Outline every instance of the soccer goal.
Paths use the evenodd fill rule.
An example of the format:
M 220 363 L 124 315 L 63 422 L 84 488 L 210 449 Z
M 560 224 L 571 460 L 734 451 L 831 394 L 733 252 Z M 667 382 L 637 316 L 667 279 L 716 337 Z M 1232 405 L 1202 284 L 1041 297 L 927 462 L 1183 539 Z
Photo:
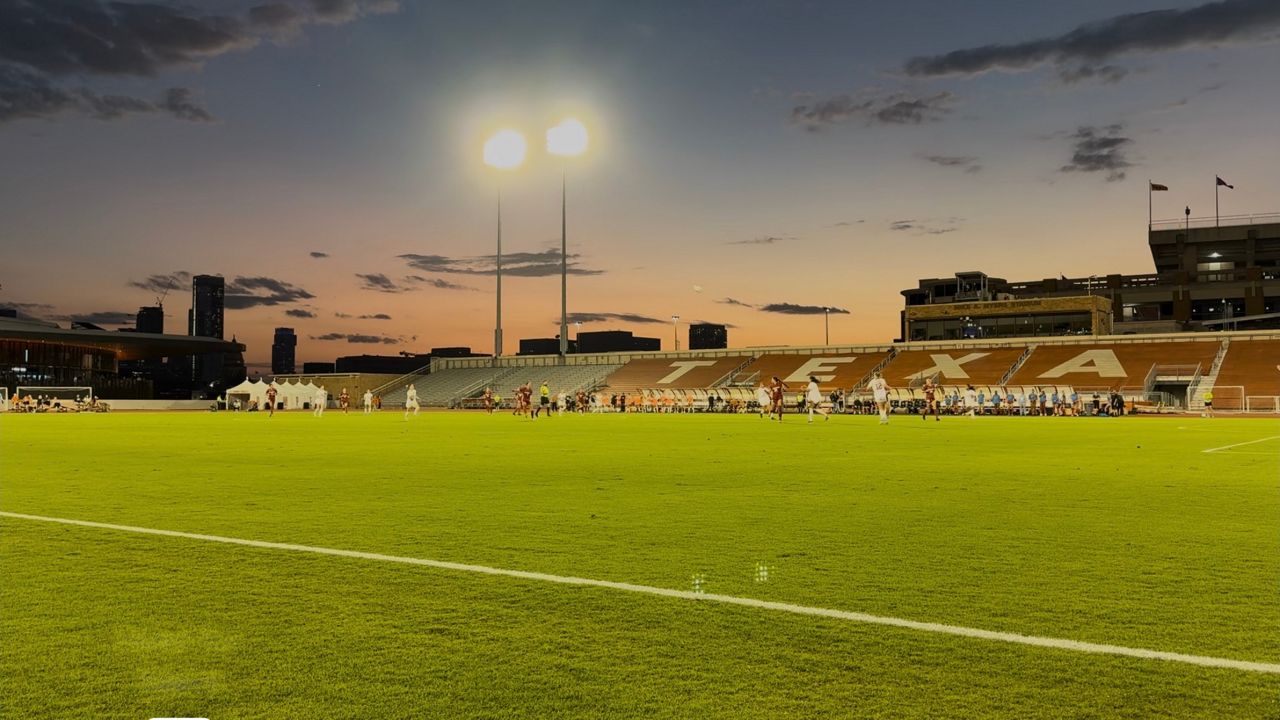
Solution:
M 15 397 L 23 399 L 30 397 L 38 401 L 44 399 L 53 402 L 60 402 L 65 405 L 73 404 L 79 400 L 87 402 L 93 397 L 93 388 L 86 386 L 18 386 L 15 392 Z
M 1280 396 L 1255 396 L 1246 396 L 1246 411 L 1250 413 L 1280 413 Z
M 1244 412 L 1246 408 L 1246 398 L 1243 386 L 1216 386 L 1212 388 L 1213 398 L 1213 411 L 1218 412 Z M 1200 400 L 1202 405 L 1203 396 Z

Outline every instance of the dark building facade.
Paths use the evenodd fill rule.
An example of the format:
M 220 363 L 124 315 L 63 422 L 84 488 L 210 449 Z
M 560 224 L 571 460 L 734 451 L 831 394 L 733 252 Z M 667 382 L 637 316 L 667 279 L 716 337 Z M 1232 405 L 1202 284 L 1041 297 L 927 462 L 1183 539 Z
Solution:
M 727 327 L 722 324 L 700 323 L 689 325 L 688 348 L 692 350 L 713 349 L 724 349 L 728 347 L 727 338 Z
M 519 344 L 519 350 L 518 355 L 557 355 L 560 351 L 559 346 L 560 342 L 558 337 L 544 338 L 520 339 Z M 572 354 L 577 352 L 577 341 L 571 339 L 568 344 L 568 352 Z
M 302 373 L 307 375 L 324 374 L 330 374 L 335 372 L 335 363 L 329 362 L 304 362 L 302 366 Z
M 135 331 L 142 333 L 163 334 L 164 330 L 164 314 L 163 307 L 159 306 L 152 307 L 142 307 L 138 310 L 135 321 Z
M 403 355 L 389 356 L 360 355 L 337 358 L 332 372 L 349 373 L 392 374 L 398 375 L 411 373 L 420 370 L 430 363 L 430 355 Z
M 296 355 L 297 337 L 293 328 L 277 327 L 274 332 L 271 360 L 273 375 L 288 374 L 294 373 L 296 368 Z
M 630 331 L 615 331 L 578 332 L 577 340 L 578 352 L 585 353 L 621 352 L 636 351 L 659 351 L 661 347 L 660 339 L 634 336 Z
M 189 312 L 188 334 L 192 336 L 221 339 L 224 337 L 224 305 L 225 281 L 221 276 L 199 275 L 192 278 L 192 303 Z M 192 379 L 197 389 L 209 389 L 221 379 L 224 358 L 216 354 L 196 356 L 192 357 Z
M 1280 328 L 1280 215 L 1251 217 L 1218 227 L 1213 219 L 1153 224 L 1147 235 L 1155 272 L 1136 275 L 1107 274 L 1085 278 L 1051 278 L 1035 281 L 1010 281 L 976 272 L 957 273 L 954 277 L 925 279 L 916 288 L 901 291 L 905 299 L 902 323 L 903 340 L 953 339 L 966 331 L 964 317 L 945 327 L 911 322 L 925 306 L 1080 298 L 1105 298 L 1110 306 L 1112 332 L 1120 334 L 1206 330 L 1248 330 Z M 1014 324 L 1013 335 L 1066 334 L 1090 324 L 1085 314 L 1093 308 L 1080 308 L 1073 318 L 1044 320 L 1032 312 Z M 1026 332 L 1037 326 L 1050 328 L 1049 332 Z

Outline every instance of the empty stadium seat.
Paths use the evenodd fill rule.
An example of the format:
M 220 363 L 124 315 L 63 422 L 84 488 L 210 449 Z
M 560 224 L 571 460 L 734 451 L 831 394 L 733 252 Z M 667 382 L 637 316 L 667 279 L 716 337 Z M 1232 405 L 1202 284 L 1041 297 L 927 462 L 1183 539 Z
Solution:
M 892 387 L 905 387 L 921 384 L 926 378 L 933 378 L 937 384 L 949 384 L 997 385 L 1024 352 L 1024 347 L 1010 348 L 976 348 L 960 350 L 912 350 L 899 352 L 881 373 Z
M 649 358 L 632 360 L 610 375 L 603 384 L 612 391 L 627 392 L 644 389 L 687 389 L 715 387 L 749 360 L 749 356 L 733 356 L 716 358 Z
M 877 365 L 888 357 L 887 350 L 882 352 L 814 355 L 800 354 L 766 354 L 759 357 L 737 374 L 739 378 L 750 379 L 753 384 L 764 383 L 776 375 L 795 390 L 803 390 L 811 375 L 816 377 L 824 394 L 836 389 L 851 389 L 858 383 Z
M 1115 389 L 1142 387 L 1154 366 L 1199 366 L 1202 372 L 1208 372 L 1221 344 L 1216 339 L 1191 341 L 1121 344 L 1038 345 L 1008 383 L 1030 387 L 1052 385 Z
M 1280 340 L 1265 340 L 1233 339 L 1220 367 L 1215 384 L 1216 388 L 1243 387 L 1244 396 L 1280 396 Z

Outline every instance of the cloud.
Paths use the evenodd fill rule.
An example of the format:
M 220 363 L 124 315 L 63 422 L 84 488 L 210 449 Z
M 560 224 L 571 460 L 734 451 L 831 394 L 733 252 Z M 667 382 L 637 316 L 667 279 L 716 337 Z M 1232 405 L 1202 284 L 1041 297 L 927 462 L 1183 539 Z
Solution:
M 608 312 L 600 313 L 583 312 L 579 313 L 568 313 L 568 323 L 588 323 L 614 321 L 636 324 L 664 324 L 671 321 L 633 313 L 612 313 Z M 553 324 L 559 325 L 560 320 L 556 319 Z
M 122 311 L 100 311 L 95 312 L 54 316 L 52 319 L 61 321 L 82 322 L 97 325 L 134 325 L 136 321 L 136 314 Z
M 389 293 L 397 293 L 406 292 L 412 289 L 397 285 L 394 281 L 385 274 L 377 273 L 373 273 L 365 274 L 356 272 L 355 276 L 363 281 L 362 289 L 371 290 Z
M 974 174 L 980 172 L 983 167 L 976 157 L 968 156 L 932 155 L 924 156 L 924 160 L 943 167 L 963 169 L 966 174 Z
M 1074 143 L 1071 161 L 1059 169 L 1063 172 L 1083 172 L 1087 173 L 1104 172 L 1108 182 L 1123 180 L 1126 175 L 1125 170 L 1133 165 L 1128 159 L 1127 153 L 1133 142 L 1132 138 L 1121 135 L 1124 129 L 1123 124 L 1114 124 L 1103 127 L 1081 126 L 1070 136 Z
M 43 303 L 11 302 L 0 302 L 0 309 L 15 310 L 19 319 L 34 320 L 41 320 L 54 309 L 54 305 Z
M 330 257 L 328 253 L 317 251 L 311 251 L 309 254 L 311 258 L 318 259 L 322 259 Z
M 1126 68 L 1110 65 L 1099 65 L 1083 64 L 1075 67 L 1065 67 L 1058 70 L 1058 77 L 1063 83 L 1072 84 L 1095 79 L 1103 84 L 1114 84 L 1119 82 L 1131 72 Z
M 314 299 L 314 295 L 303 289 L 286 282 L 266 277 L 236 277 L 234 281 L 226 284 L 224 295 L 224 307 L 230 310 L 245 309 L 261 306 L 272 306 L 291 303 L 306 299 Z
M 914 125 L 937 121 L 951 112 L 955 96 L 949 92 L 943 91 L 930 95 L 918 95 L 902 92 L 892 93 L 884 96 L 858 97 L 842 94 L 808 104 L 798 105 L 792 109 L 790 121 L 811 131 L 815 131 L 854 120 L 862 120 L 867 125 Z
M 1119 15 L 1100 21 L 1083 24 L 1061 35 L 1012 44 L 994 44 L 958 50 L 939 55 L 914 57 L 905 62 L 906 74 L 918 77 L 932 77 L 950 75 L 974 75 L 992 71 L 1022 71 L 1046 64 L 1067 65 L 1073 63 L 1093 64 L 1125 53 L 1152 53 L 1198 47 L 1244 44 L 1274 40 L 1276 28 L 1280 28 L 1280 4 L 1273 0 L 1221 0 L 1186 9 L 1162 10 Z
M 819 315 L 829 312 L 833 314 L 850 314 L 849 310 L 837 307 L 818 306 L 789 303 L 769 303 L 756 308 L 763 312 L 793 315 Z
M 391 320 L 392 318 L 389 314 L 383 313 L 377 313 L 375 314 L 366 314 L 358 316 L 358 319 L 369 320 Z
M 888 229 L 895 232 L 909 232 L 915 235 L 940 235 L 958 231 L 963 218 L 955 217 L 934 219 L 918 220 L 911 219 L 894 221 L 889 224 Z
M 182 120 L 204 122 L 212 119 L 211 113 L 193 102 L 190 88 L 169 88 L 156 101 L 118 95 L 100 95 L 91 90 L 58 84 L 63 77 L 81 80 L 95 76 L 153 78 L 168 70 L 197 68 L 217 56 L 254 47 L 268 36 L 297 31 L 303 24 L 346 22 L 365 15 L 396 11 L 396 4 L 385 0 L 313 0 L 306 10 L 278 1 L 252 7 L 243 15 L 201 13 L 190 5 L 92 0 L 5 0 L 0 3 L 0 123 L 23 118 L 49 118 L 72 112 L 104 121 L 142 113 L 163 113 Z
M 398 283 L 383 273 L 374 273 L 366 274 L 359 273 L 355 275 L 363 281 L 362 289 L 388 293 L 402 293 L 414 291 L 418 289 L 415 285 L 427 286 L 447 290 L 474 290 L 474 288 L 437 278 L 428 278 L 418 275 L 408 275 Z
M 213 116 L 192 101 L 192 92 L 186 88 L 170 88 L 155 102 L 122 95 L 101 95 L 85 88 L 71 89 L 56 85 L 43 75 L 14 65 L 0 63 L 0 123 L 26 119 L 50 118 L 66 113 L 74 112 L 98 120 L 116 120 L 132 114 L 165 114 L 187 121 L 211 121 Z
M 744 307 L 755 309 L 755 306 L 733 298 L 726 297 L 718 301 L 716 303 Z
M 790 241 L 796 238 L 787 236 L 762 236 L 754 238 L 727 242 L 730 245 L 772 245 L 777 243 Z
M 317 336 L 310 336 L 310 339 L 321 341 L 337 341 L 344 340 L 350 344 L 378 344 L 393 345 L 400 344 L 404 342 L 403 338 L 392 337 L 376 335 L 358 334 L 353 334 L 332 332 Z
M 496 275 L 496 255 L 489 255 L 455 258 L 445 256 L 416 254 L 399 255 L 411 268 L 430 273 L 481 275 Z M 550 249 L 540 252 L 525 252 L 503 253 L 503 276 L 526 277 L 546 277 L 559 275 L 561 271 L 561 258 L 559 249 Z M 585 268 L 580 265 L 578 254 L 569 253 L 567 274 L 574 275 L 600 275 L 603 270 Z
M 455 283 L 439 278 L 427 278 L 417 275 L 409 275 L 404 279 L 408 282 L 413 282 L 422 284 L 439 289 L 452 290 L 463 290 L 472 291 L 476 290 L 475 288 Z
M 167 274 L 154 274 L 141 281 L 129 280 L 127 286 L 141 289 L 156 293 L 162 293 L 176 291 L 184 291 L 190 289 L 191 274 L 185 271 L 177 271 Z
M 318 316 L 313 312 L 312 311 L 300 308 L 292 308 L 285 311 L 285 314 L 290 317 L 299 318 L 314 318 Z

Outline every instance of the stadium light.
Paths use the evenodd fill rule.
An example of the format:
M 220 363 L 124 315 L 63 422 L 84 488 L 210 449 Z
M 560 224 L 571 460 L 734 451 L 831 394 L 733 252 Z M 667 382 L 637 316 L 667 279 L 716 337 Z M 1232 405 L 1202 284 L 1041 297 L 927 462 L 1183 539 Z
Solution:
M 829 335 L 829 323 L 830 307 L 823 306 L 824 316 L 824 346 L 830 346 Z
M 505 129 L 497 132 L 484 143 L 483 150 L 483 160 L 486 165 L 501 170 L 514 170 L 522 164 L 526 156 L 527 146 L 524 136 L 515 130 Z M 502 331 L 502 264 L 501 187 L 499 183 L 497 194 L 497 239 L 496 256 L 496 317 L 494 339 L 494 356 L 495 360 L 502 355 L 503 344 Z
M 549 154 L 567 158 L 580 155 L 586 151 L 588 143 L 588 134 L 584 125 L 576 119 L 568 118 L 546 131 L 546 148 Z M 562 238 L 561 257 L 562 313 L 559 349 L 562 363 L 568 351 L 567 290 L 567 169 L 562 169 Z
M 678 326 L 680 318 L 678 315 L 672 315 L 673 329 L 674 350 L 678 352 L 679 350 Z

